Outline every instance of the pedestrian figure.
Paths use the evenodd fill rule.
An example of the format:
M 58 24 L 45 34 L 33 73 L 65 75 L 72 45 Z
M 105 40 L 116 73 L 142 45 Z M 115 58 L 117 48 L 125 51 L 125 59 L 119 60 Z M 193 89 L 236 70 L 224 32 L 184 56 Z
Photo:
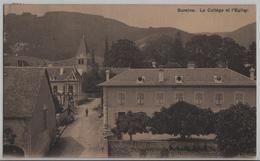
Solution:
M 85 110 L 86 116 L 87 118 L 88 115 L 88 109 Z

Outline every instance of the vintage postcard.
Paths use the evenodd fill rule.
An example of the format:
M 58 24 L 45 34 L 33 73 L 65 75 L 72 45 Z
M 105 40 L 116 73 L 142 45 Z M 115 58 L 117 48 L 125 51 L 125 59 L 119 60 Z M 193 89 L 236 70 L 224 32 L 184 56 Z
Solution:
M 3 143 L 3 158 L 104 158 L 189 158 L 256 158 L 256 34 L 256 4 L 250 4 L 152 4 L 4 4 L 3 9 Z

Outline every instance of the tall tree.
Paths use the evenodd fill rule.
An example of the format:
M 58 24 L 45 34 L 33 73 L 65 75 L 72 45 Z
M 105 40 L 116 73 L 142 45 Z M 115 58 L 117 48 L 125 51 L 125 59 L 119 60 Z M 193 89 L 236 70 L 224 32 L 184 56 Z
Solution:
M 232 39 L 230 38 L 223 38 L 218 35 L 209 35 L 211 36 L 203 35 L 196 35 L 188 42 L 186 44 L 186 50 L 188 57 L 189 60 L 194 60 L 198 67 L 210 68 L 208 67 L 218 67 L 218 62 L 223 62 L 227 65 L 225 66 L 240 73 L 246 75 L 248 75 L 248 71 L 244 66 L 244 65 L 246 58 L 246 53 L 245 48 L 241 46 Z
M 249 47 L 249 49 L 247 53 L 247 59 L 248 63 L 254 67 L 255 69 L 256 67 L 256 42 L 252 42 Z
M 173 47 L 170 49 L 172 50 L 169 54 L 168 59 L 169 57 L 169 61 L 174 62 L 180 64 L 183 68 L 186 65 L 187 61 L 186 62 L 186 57 L 185 55 L 186 53 L 183 46 L 183 42 L 182 41 L 180 32 L 177 32 L 175 38 L 175 42 L 174 40 Z
M 91 69 L 94 70 L 98 71 L 98 64 L 96 63 L 95 56 L 95 51 L 93 48 L 91 51 Z
M 109 54 L 109 49 L 108 38 L 106 35 L 105 40 L 105 47 L 104 56 L 104 60 L 103 64 L 104 66 L 108 66 L 109 64 L 109 57 L 110 59 Z
M 152 40 L 148 42 L 147 43 L 143 50 L 145 57 L 146 61 L 156 61 L 158 65 L 164 65 L 168 63 L 169 62 L 169 58 L 168 58 L 171 54 L 173 52 L 174 40 L 173 38 L 167 35 L 161 35 L 160 37 L 154 40 Z
M 115 67 L 133 67 L 133 68 L 137 67 L 141 67 L 143 64 L 143 60 L 144 60 L 143 56 L 141 52 L 134 42 L 127 39 L 121 39 L 114 43 L 113 43 L 111 48 L 109 51 L 109 57 L 108 66 Z

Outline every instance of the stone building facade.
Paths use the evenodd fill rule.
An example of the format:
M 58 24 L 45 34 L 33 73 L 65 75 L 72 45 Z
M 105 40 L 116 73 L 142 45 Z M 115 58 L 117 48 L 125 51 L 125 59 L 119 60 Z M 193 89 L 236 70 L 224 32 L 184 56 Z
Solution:
M 47 71 L 45 68 L 29 67 L 4 67 L 4 83 L 3 116 L 3 151 L 4 157 L 10 155 L 14 156 L 37 157 L 45 155 L 48 151 L 51 145 L 55 140 L 56 132 L 56 128 L 55 107 L 53 102 L 53 98 Z
M 159 111 L 163 107 L 167 107 L 179 101 L 185 101 L 203 108 L 210 108 L 215 112 L 230 107 L 231 104 L 235 104 L 239 102 L 246 103 L 252 106 L 256 106 L 256 82 L 254 78 L 254 70 L 251 71 L 251 78 L 247 77 L 227 68 L 198 68 L 191 67 L 187 68 L 168 68 L 160 69 L 156 68 L 152 69 L 130 69 L 117 75 L 110 80 L 108 75 L 107 80 L 99 85 L 103 87 L 103 94 L 104 122 L 105 128 L 109 130 L 115 126 L 115 121 L 119 114 L 123 112 L 127 112 L 131 110 L 133 112 L 144 112 L 151 116 L 154 112 Z M 107 75 L 110 74 L 107 70 Z

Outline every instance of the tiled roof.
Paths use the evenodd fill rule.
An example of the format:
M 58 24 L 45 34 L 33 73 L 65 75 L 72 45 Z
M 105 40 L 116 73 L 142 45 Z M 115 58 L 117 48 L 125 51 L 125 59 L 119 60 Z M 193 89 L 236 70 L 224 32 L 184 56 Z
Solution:
M 4 110 L 3 108 L 5 118 L 13 117 L 18 118 L 29 117 L 32 115 L 33 109 L 36 105 L 37 98 L 40 90 L 41 82 L 46 75 L 46 71 L 45 68 L 35 67 L 4 67 L 4 79 L 3 84 L 4 82 L 3 89 L 4 87 L 3 96 L 3 104 Z
M 130 69 L 117 75 L 111 79 L 100 84 L 100 86 L 203 86 L 207 85 L 212 86 L 254 86 L 256 85 L 256 81 L 249 78 L 239 73 L 234 71 L 227 68 L 196 68 L 192 69 L 186 68 L 163 68 L 164 76 L 164 81 L 159 82 L 159 68 L 156 69 Z M 214 80 L 214 76 L 222 76 L 222 82 L 217 84 Z M 175 76 L 183 76 L 183 83 L 176 83 Z M 145 79 L 143 83 L 137 83 L 137 78 L 143 76 Z
M 48 67 L 47 70 L 49 75 L 50 81 L 60 81 L 73 80 L 72 77 L 73 79 L 74 75 L 77 80 L 79 77 L 77 70 L 76 71 L 75 67 L 71 66 L 69 66 L 55 67 L 57 66 L 53 67 Z M 63 72 L 61 74 L 61 68 L 63 68 Z

